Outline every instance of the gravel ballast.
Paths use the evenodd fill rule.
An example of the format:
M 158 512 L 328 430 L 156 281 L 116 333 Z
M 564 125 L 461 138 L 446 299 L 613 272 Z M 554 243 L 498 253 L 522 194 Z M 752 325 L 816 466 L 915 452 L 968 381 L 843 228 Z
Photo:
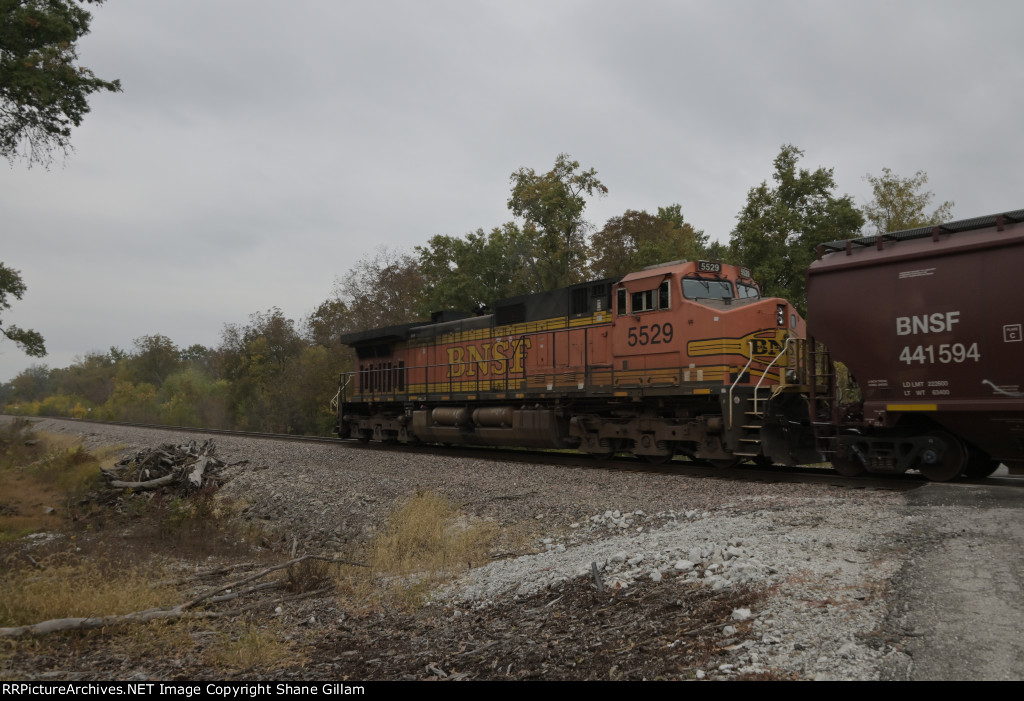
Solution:
M 705 587 L 708 591 L 756 590 L 762 593 L 756 605 L 733 611 L 734 623 L 716 632 L 729 661 L 698 672 L 697 678 L 727 678 L 768 673 L 779 678 L 863 680 L 913 677 L 914 661 L 907 653 L 907 640 L 917 640 L 919 632 L 893 628 L 889 622 L 905 568 L 914 561 L 915 538 L 928 514 L 909 508 L 904 489 L 853 488 L 826 484 L 749 482 L 611 470 L 574 468 L 362 449 L 346 445 L 307 444 L 223 436 L 216 439 L 219 457 L 227 462 L 248 461 L 245 465 L 227 469 L 222 495 L 244 505 L 242 514 L 283 539 L 323 553 L 370 540 L 395 507 L 418 490 L 437 491 L 459 506 L 469 518 L 495 521 L 508 536 L 500 559 L 474 569 L 434 594 L 430 607 L 442 618 L 507 607 L 550 591 L 553 602 L 561 588 L 574 583 L 628 594 L 633 589 Z M 125 452 L 189 437 L 160 431 L 44 420 L 38 429 L 84 435 L 87 447 L 118 444 Z

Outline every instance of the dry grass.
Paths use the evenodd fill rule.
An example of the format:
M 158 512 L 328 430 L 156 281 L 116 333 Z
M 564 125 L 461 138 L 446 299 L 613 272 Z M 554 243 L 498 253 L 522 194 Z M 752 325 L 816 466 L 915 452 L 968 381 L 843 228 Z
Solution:
M 16 626 L 33 624 L 45 620 L 69 617 L 89 617 L 122 614 L 154 607 L 177 603 L 178 595 L 171 589 L 154 587 L 149 584 L 155 573 L 151 571 L 144 572 L 87 562 L 47 566 L 45 562 L 38 568 L 19 567 L 11 568 L 0 577 L 0 626 Z
M 90 455 L 70 436 L 32 436 L 29 425 L 0 426 L 0 626 L 24 626 L 55 618 L 115 615 L 181 603 L 188 595 L 169 586 L 154 587 L 151 583 L 169 576 L 166 564 L 204 562 L 214 556 L 251 558 L 260 533 L 236 517 L 238 509 L 208 489 L 186 497 L 167 492 L 124 494 L 121 498 L 81 499 L 94 488 L 104 461 L 115 462 L 115 450 Z M 398 506 L 377 539 L 365 548 L 335 555 L 347 561 L 367 563 L 370 567 L 356 567 L 309 560 L 284 571 L 286 596 L 300 596 L 335 582 L 339 601 L 344 607 L 377 610 L 418 608 L 433 587 L 466 569 L 487 563 L 499 532 L 495 524 L 474 522 L 441 495 L 420 491 Z M 225 676 L 305 664 L 303 644 L 275 618 L 222 618 L 214 624 L 195 621 L 167 621 L 6 642 L 0 650 L 0 677 L 29 657 L 64 657 L 70 649 L 115 648 L 126 666 L 157 656 L 221 670 Z M 11 543 L 18 537 L 36 531 L 52 532 L 53 538 Z M 126 561 L 138 566 L 127 570 Z
M 101 465 L 113 464 L 115 453 L 114 448 L 93 455 L 83 449 L 76 438 L 65 435 L 32 432 L 29 422 L 17 420 L 0 427 L 0 542 L 11 541 L 33 532 L 57 530 L 69 521 L 81 518 L 80 507 L 81 497 L 98 483 Z
M 491 523 L 470 523 L 445 497 L 429 492 L 418 492 L 392 515 L 383 534 L 374 541 L 372 551 L 372 565 L 377 571 L 400 575 L 425 574 L 442 576 L 459 572 L 487 561 L 490 546 L 496 535 L 497 528 Z
M 292 644 L 284 640 L 285 636 L 279 626 L 266 624 L 254 625 L 250 620 L 240 621 L 228 630 L 220 633 L 216 644 L 207 649 L 204 656 L 206 662 L 216 667 L 243 671 L 256 668 L 264 671 L 290 665 L 300 664 L 304 661 L 302 655 L 294 649 Z
M 341 599 L 357 606 L 393 606 L 404 609 L 420 606 L 433 587 L 474 566 L 480 566 L 490 561 L 490 550 L 500 532 L 495 524 L 486 522 L 472 522 L 444 497 L 435 493 L 419 491 L 397 509 L 389 519 L 383 533 L 374 540 L 366 552 L 352 554 L 350 559 L 368 562 L 371 568 L 342 568 L 338 578 L 338 591 Z

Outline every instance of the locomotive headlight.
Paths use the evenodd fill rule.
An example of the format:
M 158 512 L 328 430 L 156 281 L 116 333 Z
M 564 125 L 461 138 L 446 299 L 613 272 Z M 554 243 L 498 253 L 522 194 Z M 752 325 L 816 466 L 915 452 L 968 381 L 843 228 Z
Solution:
M 777 326 L 782 327 L 786 326 L 786 322 L 785 305 L 777 305 Z

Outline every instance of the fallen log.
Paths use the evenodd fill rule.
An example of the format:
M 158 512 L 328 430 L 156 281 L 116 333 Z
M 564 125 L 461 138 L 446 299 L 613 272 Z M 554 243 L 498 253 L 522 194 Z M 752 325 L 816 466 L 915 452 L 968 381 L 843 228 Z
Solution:
M 118 480 L 112 480 L 109 484 L 110 487 L 123 489 L 144 490 L 153 489 L 172 484 L 176 479 L 176 475 L 172 473 L 162 477 L 146 481 L 138 482 L 129 482 Z
M 197 605 L 208 600 L 212 602 L 232 600 L 245 595 L 279 587 L 280 583 L 274 582 L 253 586 L 237 593 L 228 594 L 218 597 L 219 593 L 247 584 L 274 572 L 307 560 L 315 560 L 366 567 L 366 564 L 313 555 L 305 555 L 281 564 L 268 567 L 259 572 L 222 586 L 210 589 L 199 596 L 175 606 L 151 609 L 119 615 L 52 619 L 29 625 L 0 628 L 0 638 L 15 638 L 29 636 L 39 636 L 57 632 L 97 628 L 181 617 L 212 618 L 231 615 L 235 612 L 190 611 Z

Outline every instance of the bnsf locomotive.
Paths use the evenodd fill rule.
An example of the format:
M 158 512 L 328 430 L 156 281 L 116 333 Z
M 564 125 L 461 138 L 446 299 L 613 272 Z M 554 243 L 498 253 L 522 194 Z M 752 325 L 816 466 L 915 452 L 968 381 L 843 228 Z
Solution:
M 760 413 L 789 366 L 790 337 L 805 337 L 805 322 L 785 299 L 763 299 L 746 269 L 709 261 L 662 264 L 616 279 L 599 280 L 554 291 L 506 299 L 496 303 L 493 314 L 462 318 L 436 314 L 432 323 L 413 323 L 346 335 L 341 340 L 355 349 L 358 369 L 342 378 L 337 431 L 342 438 L 576 449 L 601 457 L 625 451 L 658 462 L 678 453 L 727 464 L 762 455 Z
M 728 466 L 745 460 L 790 465 L 829 461 L 842 473 L 919 471 L 934 480 L 990 474 L 1001 462 L 1024 473 L 1024 341 L 1024 303 L 1007 284 L 1024 266 L 1024 209 L 1000 215 L 822 245 L 808 273 L 809 338 L 804 320 L 786 300 L 762 297 L 747 269 L 711 261 L 682 261 L 648 268 L 628 275 L 500 301 L 489 316 L 436 314 L 433 320 L 348 334 L 341 339 L 356 350 L 357 369 L 343 375 L 337 403 L 337 435 L 358 440 L 571 448 L 600 457 L 627 452 L 658 463 L 680 454 Z

